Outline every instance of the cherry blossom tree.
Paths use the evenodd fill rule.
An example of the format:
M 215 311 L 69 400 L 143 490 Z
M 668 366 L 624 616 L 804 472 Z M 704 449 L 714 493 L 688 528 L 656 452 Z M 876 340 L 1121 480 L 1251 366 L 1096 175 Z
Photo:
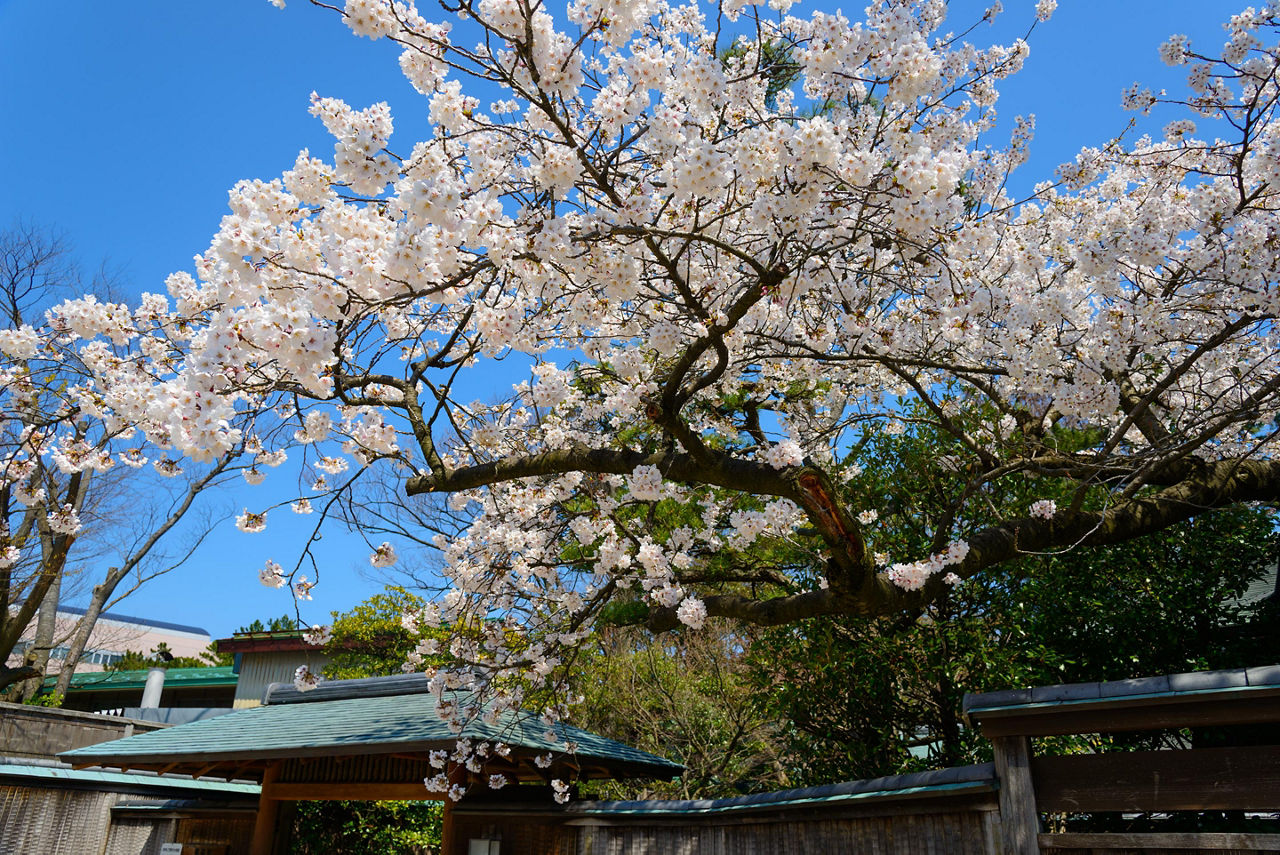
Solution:
M 1280 50 L 1264 41 L 1280 20 L 1277 2 L 1232 17 L 1220 53 L 1171 38 L 1161 57 L 1189 69 L 1185 98 L 1128 90 L 1127 106 L 1177 112 L 1163 133 L 1087 148 L 1022 200 L 1009 196 L 1008 174 L 1025 160 L 1035 124 L 1028 116 L 997 140 L 997 88 L 1029 55 L 1028 41 L 982 47 L 982 22 L 947 23 L 944 0 L 874 0 L 861 21 L 776 0 L 764 9 L 739 0 L 683 5 L 662 0 L 573 0 L 565 11 L 527 0 L 444 1 L 445 22 L 432 22 L 410 2 L 348 0 L 338 12 L 357 35 L 393 43 L 403 72 L 426 100 L 431 132 L 421 141 L 393 142 L 391 108 L 313 96 L 311 110 L 336 139 L 332 154 L 303 151 L 280 179 L 241 181 L 209 249 L 130 314 L 81 300 L 62 306 L 48 328 L 4 332 L 0 347 L 18 357 L 44 346 L 73 347 L 95 372 L 94 411 L 109 423 L 135 424 L 153 445 L 207 462 L 239 446 L 277 463 L 288 438 L 317 478 L 299 509 L 324 510 L 364 470 L 391 470 L 409 496 L 440 494 L 470 520 L 461 534 L 437 538 L 449 590 L 421 618 L 483 630 L 457 636 L 450 653 L 473 670 L 436 675 L 439 691 L 472 682 L 497 688 L 496 709 L 556 677 L 559 651 L 580 641 L 611 602 L 655 630 L 701 625 L 708 615 L 773 626 L 816 615 L 911 613 L 962 581 L 1019 555 L 1133 540 L 1214 507 L 1277 498 L 1276 429 L 1280 128 L 1274 120 Z M 958 483 L 946 512 L 916 521 L 928 547 L 900 555 L 878 542 L 881 514 L 858 485 L 864 437 L 929 429 L 948 437 L 953 451 L 925 463 Z M 1014 516 L 974 514 L 991 485 L 1013 479 L 1043 483 L 1042 497 Z M 528 380 L 497 400 L 469 400 L 485 367 L 503 359 L 528 367 Z M 269 565 L 263 580 L 283 586 L 296 571 Z M 1051 17 L 1055 0 L 1039 0 L 1027 27 Z M 261 530 L 266 516 L 246 509 L 241 528 Z M 395 560 L 391 543 L 372 556 L 375 566 Z
M 0 687 L 9 697 L 29 697 L 39 688 L 55 644 L 65 644 L 56 692 L 64 694 L 100 613 L 112 603 L 185 559 L 165 552 L 161 544 L 188 515 L 201 491 L 220 480 L 235 457 L 230 453 L 167 490 L 146 477 L 147 456 L 130 440 L 130 427 L 100 419 L 95 404 L 92 373 L 76 351 L 29 338 L 17 345 L 11 336 L 0 364 L 0 393 L 3 404 L 0 438 L 0 553 Z M 18 335 L 49 306 L 89 287 L 97 294 L 81 301 L 109 313 L 129 312 L 124 305 L 98 301 L 113 288 L 109 276 L 85 280 L 74 263 L 68 242 L 54 232 L 24 222 L 0 233 L 0 310 Z M 91 585 L 84 615 L 70 627 L 57 625 L 57 608 L 70 591 L 63 583 L 69 576 Z M 207 517 L 187 530 L 189 548 L 212 528 Z M 35 633 L 18 663 L 7 663 L 34 620 Z M 182 473 L 179 464 L 164 460 L 159 466 L 168 477 Z M 93 565 L 109 565 L 102 571 L 88 569 Z

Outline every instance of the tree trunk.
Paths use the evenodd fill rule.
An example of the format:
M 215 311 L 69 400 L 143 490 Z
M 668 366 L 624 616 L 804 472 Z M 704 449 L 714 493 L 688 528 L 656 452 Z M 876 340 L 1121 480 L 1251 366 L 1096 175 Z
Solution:
M 54 692 L 65 696 L 90 636 L 107 601 L 114 591 L 123 575 L 118 568 L 113 567 L 108 571 L 107 578 L 100 584 L 93 588 L 92 596 L 84 614 L 78 622 L 68 642 L 68 651 L 59 672 Z
M 75 534 L 56 534 L 51 530 L 45 517 L 41 515 L 38 522 L 41 553 L 41 566 L 39 575 L 30 590 L 24 602 L 13 612 L 0 635 L 0 659 L 6 659 L 19 640 L 26 627 L 36 615 L 45 597 L 55 581 L 59 581 L 65 567 L 69 551 L 76 539 Z M 70 504 L 78 511 L 82 509 L 87 476 L 83 473 L 76 473 L 71 477 L 64 495 L 71 500 Z
M 5 665 L 0 665 L 0 700 L 10 694 L 7 690 L 14 684 L 38 675 L 33 668 L 25 665 L 12 668 Z
M 29 701 L 40 689 L 48 669 L 48 665 L 57 634 L 57 613 L 60 602 L 61 572 L 54 579 L 40 604 L 35 635 L 33 643 L 26 653 L 24 659 L 25 664 L 35 669 L 36 676 L 23 682 L 18 689 L 18 696 L 21 702 Z

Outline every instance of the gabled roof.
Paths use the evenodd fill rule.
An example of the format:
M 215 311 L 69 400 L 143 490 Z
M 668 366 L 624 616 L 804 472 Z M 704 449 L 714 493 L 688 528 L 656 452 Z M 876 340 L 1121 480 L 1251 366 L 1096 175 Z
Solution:
M 329 697 L 299 699 L 296 692 L 275 687 L 267 705 L 239 710 L 226 715 L 71 751 L 59 756 L 76 765 L 98 765 L 125 768 L 154 768 L 295 758 L 387 754 L 416 754 L 439 749 L 452 750 L 458 737 L 437 714 L 434 695 L 423 693 L 426 681 L 416 674 L 415 694 L 372 695 L 367 691 L 377 680 L 333 681 L 322 685 Z M 553 754 L 563 759 L 566 739 L 578 744 L 572 762 L 594 777 L 674 777 L 684 770 L 679 764 L 576 727 L 555 726 L 555 739 L 547 739 L 547 727 L 532 713 L 506 713 L 494 725 L 475 719 L 461 735 L 475 740 L 507 743 L 516 755 Z

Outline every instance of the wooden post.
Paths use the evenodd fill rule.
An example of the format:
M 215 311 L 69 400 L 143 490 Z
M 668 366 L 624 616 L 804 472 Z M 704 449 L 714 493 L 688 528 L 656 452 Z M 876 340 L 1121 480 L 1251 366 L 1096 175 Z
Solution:
M 277 806 L 277 812 L 274 826 L 272 854 L 279 855 L 290 853 L 297 813 L 298 801 L 273 800 Z
M 458 848 L 458 844 L 455 838 L 452 813 L 454 804 L 447 791 L 444 800 L 442 819 L 441 855 L 454 855 Z M 467 783 L 467 771 L 465 766 L 451 762 L 447 769 L 447 778 L 451 788 L 454 784 L 465 787 Z
M 250 851 L 250 855 L 272 855 L 279 802 L 271 796 L 271 786 L 279 775 L 280 763 L 275 763 L 267 767 L 264 774 L 258 808 Z
M 1039 823 L 1033 783 L 1030 768 L 1030 742 L 1027 736 L 993 737 L 994 757 L 999 786 L 1000 824 L 1004 855 L 1039 855 L 1040 851 L 1038 843 Z

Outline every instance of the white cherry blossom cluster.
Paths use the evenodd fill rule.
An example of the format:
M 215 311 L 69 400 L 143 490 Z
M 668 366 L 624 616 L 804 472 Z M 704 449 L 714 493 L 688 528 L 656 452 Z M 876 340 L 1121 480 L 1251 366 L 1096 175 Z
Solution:
M 332 636 L 332 627 L 327 625 L 313 625 L 303 632 L 303 639 L 307 644 L 315 646 L 322 646 L 328 643 Z
M 1029 516 L 1045 519 L 1050 519 L 1054 517 L 1057 511 L 1056 503 L 1053 500 L 1046 499 L 1033 502 L 1029 509 Z
M 265 586 L 271 588 L 282 588 L 289 583 L 281 565 L 268 559 L 265 566 L 259 570 L 259 580 Z
M 50 529 L 59 535 L 75 535 L 82 529 L 83 525 L 77 512 L 70 504 L 65 504 L 60 507 L 49 512 L 47 519 Z
M 393 566 L 397 560 L 397 554 L 392 544 L 388 542 L 384 542 L 374 549 L 374 551 L 370 556 L 370 564 L 375 567 L 382 568 Z
M 963 562 L 969 552 L 969 544 L 963 540 L 953 541 L 942 553 L 936 553 L 921 561 L 905 563 L 896 563 L 889 567 L 887 576 L 891 582 L 907 591 L 919 590 L 934 575 L 948 567 Z
M 324 678 L 312 671 L 309 666 L 304 664 L 297 667 L 294 674 L 293 683 L 296 690 L 300 692 L 307 692 L 315 689 Z

